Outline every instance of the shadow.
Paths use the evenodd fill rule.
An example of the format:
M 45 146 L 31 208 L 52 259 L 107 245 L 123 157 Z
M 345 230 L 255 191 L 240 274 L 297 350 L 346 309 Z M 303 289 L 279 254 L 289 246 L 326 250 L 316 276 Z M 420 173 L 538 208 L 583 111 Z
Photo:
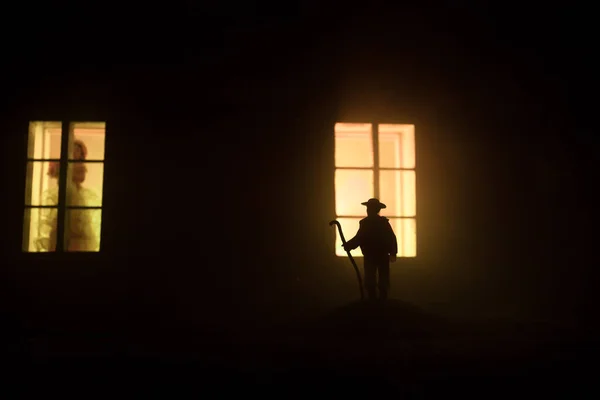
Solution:
M 412 304 L 399 300 L 391 299 L 383 302 L 375 301 L 354 302 L 338 308 L 318 319 L 320 334 L 348 337 L 372 337 L 380 339 L 427 339 L 448 335 L 455 331 L 454 325 L 449 321 L 441 317 L 432 314 Z
M 501 388 L 506 394 L 545 387 L 551 392 L 570 389 L 576 382 L 556 379 L 557 386 L 549 387 L 548 378 L 562 378 L 570 371 L 577 370 L 578 379 L 585 380 L 589 374 L 581 365 L 587 365 L 582 360 L 591 359 L 579 349 L 581 342 L 570 340 L 553 325 L 493 318 L 485 319 L 460 319 L 437 315 L 410 303 L 399 300 L 389 300 L 385 302 L 354 302 L 323 313 L 306 324 L 295 345 L 277 349 L 279 357 L 275 362 L 280 371 L 274 374 L 274 380 L 287 387 L 303 387 L 309 393 L 326 388 L 333 390 L 347 389 L 354 394 L 373 394 L 377 389 L 382 393 L 440 395 L 450 390 L 477 391 L 478 385 L 473 385 L 474 378 L 480 384 Z

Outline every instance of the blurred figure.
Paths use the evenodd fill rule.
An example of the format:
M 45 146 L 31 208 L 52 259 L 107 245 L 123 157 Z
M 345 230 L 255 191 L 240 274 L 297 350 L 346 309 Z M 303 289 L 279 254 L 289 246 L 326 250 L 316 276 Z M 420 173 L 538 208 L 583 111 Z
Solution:
M 367 291 L 368 298 L 372 300 L 377 299 L 377 289 L 379 289 L 379 299 L 383 300 L 387 299 L 389 290 L 390 262 L 395 262 L 398 250 L 396 236 L 387 218 L 379 215 L 380 210 L 386 208 L 386 205 L 382 203 L 376 198 L 372 198 L 360 204 L 367 206 L 367 217 L 361 220 L 359 229 L 356 235 L 344 245 L 344 250 L 349 251 L 360 247 L 364 257 L 364 280 Z
M 97 214 L 94 210 L 80 209 L 68 209 L 66 214 L 65 237 L 65 251 L 99 251 L 99 234 L 100 222 L 94 218 Z M 88 206 L 97 203 L 98 197 L 95 192 L 82 186 L 87 174 L 87 166 L 82 162 L 72 162 L 69 167 L 66 191 L 67 206 Z M 56 251 L 57 221 L 57 209 L 43 209 L 43 214 L 41 222 L 41 234 L 36 241 L 37 251 Z M 80 140 L 74 140 L 72 161 L 84 161 L 87 157 L 88 151 L 86 145 Z M 58 187 L 45 191 L 42 205 L 58 206 Z M 49 165 L 48 176 L 54 179 L 58 179 L 60 174 L 60 163 L 54 162 Z
M 87 167 L 82 163 L 74 163 L 72 169 L 72 180 L 77 186 L 81 186 L 81 184 L 85 179 L 87 172 Z M 73 160 L 82 161 L 86 159 L 88 151 L 86 145 L 80 140 L 74 140 L 73 147 Z M 58 179 L 60 172 L 60 162 L 50 162 L 49 169 L 47 175 L 52 178 Z

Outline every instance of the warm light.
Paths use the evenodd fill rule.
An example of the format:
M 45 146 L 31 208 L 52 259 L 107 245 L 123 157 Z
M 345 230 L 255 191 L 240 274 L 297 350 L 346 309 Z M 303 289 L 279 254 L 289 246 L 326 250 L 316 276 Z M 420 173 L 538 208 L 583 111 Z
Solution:
M 337 123 L 335 126 L 336 139 L 335 154 L 335 163 L 336 167 L 373 167 L 373 153 L 372 124 L 353 124 Z
M 24 222 L 23 250 L 27 252 L 42 252 L 55 251 L 58 225 L 58 209 L 65 207 L 64 231 L 65 235 L 65 251 L 99 251 L 100 247 L 104 161 L 105 123 L 71 123 L 69 132 L 62 132 L 62 122 L 31 122 L 29 134 L 25 202 L 26 206 Z M 60 172 L 64 167 L 67 171 L 65 192 L 66 204 L 59 204 Z M 67 158 L 61 154 L 61 145 L 63 138 L 68 141 L 69 154 Z
M 388 217 L 416 217 L 416 174 L 414 170 L 384 170 L 379 172 L 380 180 L 380 200 L 387 205 L 386 209 L 381 210 L 381 215 Z
M 340 223 L 342 227 L 346 240 L 350 240 L 359 229 L 359 222 L 361 218 L 338 218 L 337 219 Z M 347 254 L 343 248 L 341 239 L 339 233 L 336 228 L 336 234 L 335 247 L 337 256 L 347 256 Z M 352 255 L 355 257 L 362 257 L 363 255 L 361 250 L 358 248 L 352 251 Z
M 28 159 L 59 159 L 61 155 L 61 122 L 31 122 L 29 126 L 28 153 Z
M 415 129 L 414 125 L 400 124 L 378 124 L 379 136 L 378 135 L 379 146 L 379 157 L 380 163 L 379 167 L 384 168 L 396 168 L 415 169 Z
M 398 256 L 405 257 L 416 257 L 416 220 L 413 218 L 404 218 L 400 219 L 396 218 L 397 219 L 390 219 L 391 224 L 397 237 L 398 247 Z
M 366 208 L 360 204 L 372 197 L 377 197 L 388 206 L 381 211 L 381 215 L 388 217 L 397 237 L 398 245 L 398 257 L 416 257 L 416 186 L 415 127 L 411 124 L 378 124 L 374 134 L 373 124 L 361 123 L 336 123 L 335 128 L 335 201 L 336 219 L 341 223 L 347 241 L 357 233 L 360 219 L 366 217 Z M 336 230 L 336 256 L 347 256 L 341 245 L 341 239 Z M 362 253 L 358 249 L 353 251 L 353 255 L 360 257 Z M 374 147 L 375 139 L 379 145 Z
M 335 173 L 336 201 L 336 214 L 343 216 L 356 216 L 364 214 L 364 207 L 361 203 L 374 196 L 374 179 L 372 170 L 352 170 L 338 169 Z

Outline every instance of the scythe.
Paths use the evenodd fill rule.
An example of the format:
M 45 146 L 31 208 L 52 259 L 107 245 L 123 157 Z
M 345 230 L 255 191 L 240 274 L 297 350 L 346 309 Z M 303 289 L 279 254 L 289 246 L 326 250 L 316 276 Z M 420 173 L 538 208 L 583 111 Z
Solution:
M 362 279 L 359 270 L 355 261 L 353 257 L 350 252 L 350 251 L 347 250 L 347 254 L 355 270 L 357 277 L 359 285 L 360 293 L 361 297 L 361 301 L 364 300 L 364 295 Z M 329 224 L 330 226 L 337 225 L 337 226 L 343 246 L 344 244 L 345 246 L 346 242 L 340 223 L 336 220 L 332 220 Z

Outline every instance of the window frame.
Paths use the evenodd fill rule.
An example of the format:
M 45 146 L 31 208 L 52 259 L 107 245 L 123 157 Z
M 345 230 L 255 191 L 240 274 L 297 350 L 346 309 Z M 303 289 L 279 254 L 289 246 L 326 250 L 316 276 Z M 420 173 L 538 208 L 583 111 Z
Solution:
M 335 155 L 334 158 L 334 178 L 337 170 L 356 170 L 369 171 L 373 172 L 373 197 L 380 199 L 380 171 L 413 171 L 415 174 L 415 186 L 416 184 L 417 167 L 416 152 L 416 127 L 413 123 L 385 122 L 374 121 L 368 122 L 352 121 L 337 121 L 334 125 L 334 155 L 336 150 L 335 124 L 369 124 L 371 127 L 371 139 L 373 155 L 373 167 L 362 167 L 348 166 L 338 167 L 335 163 Z M 380 167 L 379 152 L 380 154 L 379 141 L 379 131 L 380 125 L 412 125 L 415 131 L 414 140 L 415 163 L 413 168 L 406 168 Z M 337 200 L 334 195 L 334 213 L 336 219 L 363 219 L 367 215 L 355 215 L 337 214 Z M 413 216 L 384 216 L 391 220 L 414 220 L 417 226 L 417 211 L 416 208 Z M 402 255 L 398 257 L 415 259 L 418 255 L 412 256 L 406 256 Z M 416 254 L 418 254 L 418 239 L 415 244 Z M 337 257 L 347 257 L 347 255 L 339 256 L 335 251 L 334 245 L 334 252 Z M 362 258 L 362 255 L 354 255 L 352 256 Z M 334 193 L 336 188 L 334 182 Z
M 25 185 L 24 214 L 22 234 L 22 252 L 29 254 L 56 253 L 89 253 L 96 254 L 102 252 L 102 219 L 100 223 L 99 251 L 67 251 L 68 245 L 65 241 L 65 227 L 68 223 L 67 218 L 67 211 L 76 209 L 99 210 L 104 214 L 104 199 L 100 206 L 75 206 L 66 204 L 67 182 L 70 166 L 76 163 L 95 164 L 102 164 L 103 168 L 102 181 L 102 191 L 104 191 L 105 174 L 104 169 L 106 162 L 106 139 L 107 121 L 86 121 L 66 120 L 60 121 L 52 120 L 29 120 L 28 125 L 25 164 Z M 27 204 L 27 198 L 31 196 L 32 182 L 28 175 L 28 164 L 35 162 L 59 162 L 58 191 L 58 200 L 57 205 L 35 205 Z M 57 209 L 56 246 L 54 251 L 43 252 L 37 251 L 29 251 L 28 243 L 31 237 L 31 228 L 30 223 L 26 223 L 27 210 L 36 209 Z M 31 124 L 37 122 L 61 124 L 60 158 L 41 158 L 29 157 L 30 135 Z M 75 128 L 92 128 L 103 125 L 105 135 L 104 140 L 104 154 L 102 159 L 71 160 L 72 148 L 75 138 Z

